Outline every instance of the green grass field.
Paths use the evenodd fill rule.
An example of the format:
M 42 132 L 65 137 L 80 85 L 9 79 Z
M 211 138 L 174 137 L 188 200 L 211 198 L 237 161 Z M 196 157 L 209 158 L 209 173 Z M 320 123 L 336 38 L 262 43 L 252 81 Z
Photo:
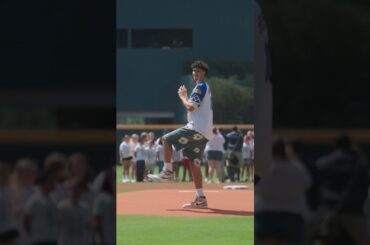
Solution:
M 117 216 L 117 239 L 118 245 L 182 245 L 204 245 L 208 244 L 213 245 L 250 245 L 254 244 L 254 224 L 253 217 L 167 217 L 126 215 L 121 216 Z
M 142 190 L 128 189 L 117 189 L 116 192 L 118 194 L 122 193 L 133 192 L 142 191 Z

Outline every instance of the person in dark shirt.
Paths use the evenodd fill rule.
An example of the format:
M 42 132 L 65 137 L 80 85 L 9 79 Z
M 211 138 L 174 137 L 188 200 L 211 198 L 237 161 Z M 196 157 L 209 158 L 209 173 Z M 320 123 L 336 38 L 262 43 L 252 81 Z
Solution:
M 345 235 L 351 240 L 351 244 L 367 244 L 367 239 L 366 220 L 364 212 L 364 206 L 368 193 L 369 182 L 368 171 L 368 166 L 366 161 L 359 152 L 355 151 L 348 136 L 346 135 L 340 135 L 335 141 L 335 148 L 333 152 L 317 160 L 316 164 L 319 174 L 321 182 L 320 189 L 320 196 L 318 209 L 323 213 L 330 213 L 334 214 L 333 223 L 341 230 L 340 234 Z M 343 239 L 338 235 L 336 244 L 342 244 Z
M 226 135 L 226 154 L 229 155 L 226 159 L 226 163 L 227 167 L 229 180 L 232 182 L 239 182 L 240 180 L 240 170 L 242 166 L 243 162 L 242 150 L 243 142 L 243 137 L 242 133 L 240 133 L 238 129 L 235 125 L 231 132 Z

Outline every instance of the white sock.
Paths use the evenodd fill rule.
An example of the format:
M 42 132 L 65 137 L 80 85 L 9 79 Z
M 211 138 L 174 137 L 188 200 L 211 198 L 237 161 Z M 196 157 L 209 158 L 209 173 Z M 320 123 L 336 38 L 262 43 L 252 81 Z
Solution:
M 196 194 L 199 198 L 200 197 L 204 196 L 203 190 L 201 187 L 200 189 L 196 189 Z
M 166 170 L 171 171 L 173 170 L 172 167 L 172 163 L 170 163 L 164 162 L 164 168 L 162 169 Z

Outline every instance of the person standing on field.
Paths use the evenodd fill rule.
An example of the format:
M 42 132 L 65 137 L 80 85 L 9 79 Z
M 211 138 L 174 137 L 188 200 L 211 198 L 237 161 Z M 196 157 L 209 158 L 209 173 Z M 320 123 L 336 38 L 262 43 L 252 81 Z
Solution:
M 179 97 L 187 111 L 188 124 L 183 127 L 177 129 L 163 136 L 164 140 L 164 168 L 159 174 L 153 175 L 148 175 L 148 178 L 159 181 L 173 181 L 173 167 L 171 162 L 172 156 L 172 144 L 177 151 L 183 149 L 183 155 L 190 160 L 190 170 L 192 174 L 196 191 L 196 196 L 192 202 L 183 205 L 183 208 L 208 208 L 207 200 L 204 194 L 203 190 L 202 175 L 200 167 L 201 161 L 206 144 L 212 137 L 213 119 L 213 114 L 211 100 L 211 92 L 209 86 L 204 80 L 209 68 L 208 64 L 200 60 L 196 60 L 191 66 L 193 79 L 197 84 L 188 98 L 187 88 L 183 85 L 179 87 L 178 92 Z

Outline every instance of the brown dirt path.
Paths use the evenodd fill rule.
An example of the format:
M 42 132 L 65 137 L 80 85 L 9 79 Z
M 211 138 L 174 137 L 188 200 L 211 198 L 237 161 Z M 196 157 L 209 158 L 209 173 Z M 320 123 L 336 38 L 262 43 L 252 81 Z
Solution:
M 223 186 L 227 184 L 210 184 L 204 186 L 204 191 L 208 201 L 209 209 L 182 209 L 183 204 L 191 201 L 195 195 L 193 185 L 188 183 L 132 183 L 130 184 L 118 184 L 118 188 L 129 190 L 142 190 L 137 192 L 131 192 L 121 193 L 117 195 L 117 214 L 134 215 L 146 215 L 169 216 L 199 216 L 203 217 L 214 216 L 244 216 L 253 215 L 254 209 L 254 195 L 253 186 L 247 185 L 251 188 L 247 190 L 224 190 Z

